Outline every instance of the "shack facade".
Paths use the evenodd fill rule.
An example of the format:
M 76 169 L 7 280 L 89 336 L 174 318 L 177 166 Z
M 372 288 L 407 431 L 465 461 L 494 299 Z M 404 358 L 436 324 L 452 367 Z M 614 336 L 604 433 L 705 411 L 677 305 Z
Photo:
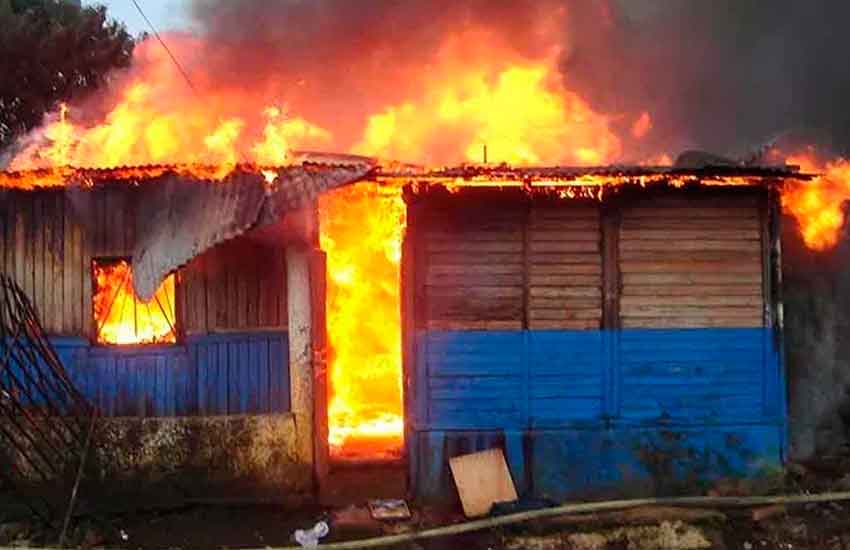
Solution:
M 502 445 L 519 492 L 553 498 L 598 494 L 659 493 L 695 489 L 695 483 L 725 477 L 749 477 L 777 472 L 786 454 L 786 394 L 781 347 L 780 255 L 777 200 L 770 179 L 743 186 L 668 185 L 615 189 L 604 198 L 566 200 L 555 193 L 533 193 L 528 172 L 524 190 L 462 188 L 448 192 L 441 186 L 422 185 L 408 194 L 409 213 L 403 280 L 406 327 L 406 390 L 411 479 L 418 494 L 436 497 L 452 494 L 448 457 Z
M 243 490 L 274 494 L 311 491 L 327 439 L 315 437 L 313 341 L 311 314 L 311 281 L 323 279 L 323 254 L 319 251 L 314 201 L 319 189 L 341 171 L 340 183 L 356 179 L 362 170 L 314 164 L 279 177 L 288 184 L 284 196 L 259 173 L 245 173 L 214 182 L 169 168 L 78 171 L 60 186 L 18 188 L 43 182 L 39 173 L 7 173 L 0 195 L 0 271 L 13 279 L 31 300 L 73 384 L 99 411 L 92 461 L 110 483 L 171 480 L 189 494 L 215 492 L 235 482 Z M 152 251 L 154 267 L 171 264 L 166 280 L 173 292 L 152 308 L 128 305 L 116 286 L 105 294 L 107 312 L 120 308 L 129 312 L 131 332 L 144 316 L 158 316 L 174 332 L 161 342 L 103 341 L 103 320 L 98 319 L 98 266 L 123 262 L 136 268 L 138 256 Z M 120 283 L 132 300 L 134 282 L 128 277 Z M 4 370 L 1 381 L 13 388 L 13 375 Z
M 406 463 L 411 494 L 431 500 L 455 495 L 447 463 L 453 455 L 502 446 L 519 492 L 554 498 L 610 492 L 666 493 L 700 480 L 770 474 L 786 457 L 786 384 L 783 370 L 779 219 L 776 184 L 795 174 L 784 169 L 720 170 L 514 170 L 492 167 L 476 173 L 389 173 L 360 160 L 346 165 L 304 164 L 268 183 L 260 173 L 214 184 L 176 175 L 119 177 L 109 173 L 87 174 L 88 185 L 26 190 L 7 188 L 0 192 L 0 271 L 13 277 L 33 301 L 74 383 L 102 414 L 98 451 L 104 475 L 116 478 L 179 476 L 203 487 L 224 480 L 249 480 L 273 491 L 312 491 L 328 479 L 324 256 L 319 249 L 315 197 L 324 190 L 366 179 L 406 187 L 407 223 L 402 255 L 401 292 Z M 94 316 L 95 266 L 115 259 L 130 261 L 143 289 L 174 276 L 173 342 L 141 345 L 101 345 Z

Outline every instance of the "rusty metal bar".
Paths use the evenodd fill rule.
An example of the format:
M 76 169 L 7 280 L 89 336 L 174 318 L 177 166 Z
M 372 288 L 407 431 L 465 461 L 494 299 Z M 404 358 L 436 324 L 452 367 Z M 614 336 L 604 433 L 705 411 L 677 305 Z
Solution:
M 10 464 L 0 463 L 0 481 L 11 487 L 34 514 L 51 522 L 62 520 L 59 512 L 64 512 L 63 530 L 67 529 L 76 499 L 91 444 L 96 410 L 75 387 L 50 342 L 31 302 L 18 285 L 7 276 L 0 274 L 0 393 L 0 444 L 11 451 L 1 458 Z M 67 507 L 57 506 L 24 489 L 34 483 L 52 485 L 65 482 L 72 486 Z M 44 518 L 34 500 L 44 505 L 49 518 Z M 70 470 L 73 464 L 76 475 Z

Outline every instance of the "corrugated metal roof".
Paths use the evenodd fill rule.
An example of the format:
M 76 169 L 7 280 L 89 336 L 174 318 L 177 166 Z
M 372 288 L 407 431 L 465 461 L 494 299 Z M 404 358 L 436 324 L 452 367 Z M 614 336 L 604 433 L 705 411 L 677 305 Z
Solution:
M 140 198 L 137 218 L 144 224 L 145 230 L 137 232 L 138 237 L 133 254 L 133 284 L 137 294 L 144 300 L 150 298 L 166 275 L 215 245 L 240 235 L 253 228 L 278 221 L 286 214 L 307 204 L 323 192 L 358 181 L 370 173 L 372 166 L 363 163 L 331 166 L 311 163 L 274 169 L 275 179 L 269 182 L 263 174 L 242 172 L 230 175 L 222 182 L 201 183 L 174 176 L 160 178 L 160 185 L 145 186 Z
M 133 165 L 95 168 L 66 166 L 15 171 L 0 171 L 0 188 L 33 189 L 56 187 L 62 187 L 70 183 L 92 188 L 101 184 L 126 183 L 139 185 L 146 184 L 164 176 L 176 176 L 186 180 L 207 181 L 219 181 L 232 174 L 260 174 L 264 171 L 280 171 L 294 166 L 313 167 L 330 170 L 343 167 L 355 167 L 359 169 L 372 169 L 378 164 L 375 158 L 353 155 L 310 152 L 293 152 L 290 156 L 290 162 L 284 166 L 259 166 L 251 164 L 237 164 L 231 167 L 199 164 L 165 164 Z
M 379 178 L 405 178 L 429 180 L 456 179 L 533 180 L 554 180 L 565 181 L 591 177 L 632 178 L 656 176 L 708 178 L 732 178 L 741 177 L 810 179 L 814 175 L 799 173 L 799 167 L 784 165 L 740 166 L 707 166 L 699 168 L 680 168 L 669 166 L 615 165 L 597 166 L 559 166 L 527 167 L 504 165 L 477 165 L 462 165 L 434 170 L 387 170 L 380 167 L 375 175 Z

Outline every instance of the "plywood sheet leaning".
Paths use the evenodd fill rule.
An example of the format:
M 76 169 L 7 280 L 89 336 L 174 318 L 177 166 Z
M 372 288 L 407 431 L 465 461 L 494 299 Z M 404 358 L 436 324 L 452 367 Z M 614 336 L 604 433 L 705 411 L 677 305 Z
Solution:
M 509 502 L 517 500 L 517 493 L 503 454 L 502 449 L 491 449 L 484 451 L 455 457 L 450 459 L 450 468 L 458 490 L 464 512 L 467 517 L 476 517 L 488 514 L 495 503 L 500 502 Z

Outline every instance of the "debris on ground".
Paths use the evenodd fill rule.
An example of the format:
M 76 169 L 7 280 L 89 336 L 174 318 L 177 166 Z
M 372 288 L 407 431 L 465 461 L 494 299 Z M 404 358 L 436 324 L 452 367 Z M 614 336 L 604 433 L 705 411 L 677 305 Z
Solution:
M 381 523 L 372 517 L 372 515 L 367 507 L 352 505 L 341 509 L 332 511 L 330 514 L 329 520 L 335 531 L 342 530 L 359 534 L 362 536 L 375 536 L 382 533 Z
M 754 522 L 760 522 L 778 515 L 786 513 L 786 505 L 776 505 L 754 508 L 751 512 L 751 517 Z
M 306 530 L 299 529 L 294 532 L 294 538 L 297 543 L 303 547 L 308 548 L 313 548 L 318 547 L 320 540 L 329 534 L 329 527 L 327 523 L 322 520 L 314 525 L 311 529 Z
M 524 535 L 505 538 L 505 548 L 509 550 L 543 550 L 568 548 L 578 550 L 604 550 L 610 548 L 625 548 L 631 550 L 692 550 L 715 547 L 713 540 L 718 539 L 716 534 L 710 535 L 700 527 L 678 521 L 673 522 L 663 521 L 659 525 L 624 527 L 580 533 L 560 533 L 542 536 L 530 536 Z
M 368 502 L 368 506 L 372 517 L 377 520 L 403 520 L 411 518 L 411 513 L 406 501 L 403 499 L 375 499 Z

